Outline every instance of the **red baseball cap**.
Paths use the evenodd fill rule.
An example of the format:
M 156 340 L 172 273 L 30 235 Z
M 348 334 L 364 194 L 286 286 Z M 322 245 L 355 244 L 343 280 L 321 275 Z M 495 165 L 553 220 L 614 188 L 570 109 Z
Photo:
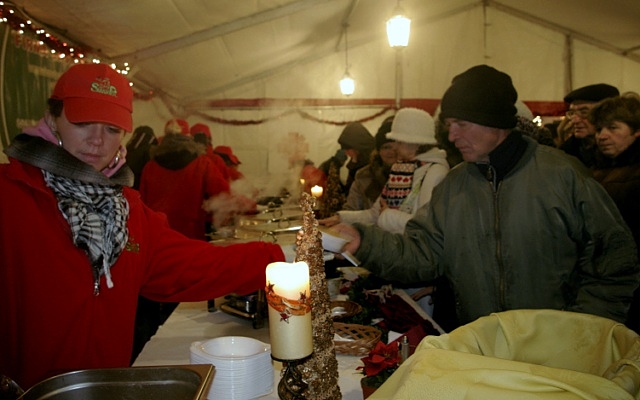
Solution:
M 206 136 L 210 138 L 211 138 L 210 128 L 206 125 L 201 123 L 196 123 L 198 124 L 193 125 L 190 130 L 190 133 L 192 136 L 198 133 L 202 133 Z
M 213 149 L 214 153 L 225 155 L 229 158 L 234 165 L 236 165 L 241 164 L 238 158 L 233 154 L 232 149 L 228 146 L 218 146 Z
M 64 113 L 68 120 L 73 123 L 88 123 L 95 122 L 113 125 L 123 129 L 128 132 L 132 132 L 132 108 L 133 92 L 127 79 L 112 68 L 106 64 L 95 64 L 75 64 L 60 76 L 51 95 L 51 99 L 62 100 Z
M 189 125 L 187 121 L 183 119 L 171 119 L 165 124 L 165 128 L 164 130 L 165 134 L 178 134 L 189 135 Z

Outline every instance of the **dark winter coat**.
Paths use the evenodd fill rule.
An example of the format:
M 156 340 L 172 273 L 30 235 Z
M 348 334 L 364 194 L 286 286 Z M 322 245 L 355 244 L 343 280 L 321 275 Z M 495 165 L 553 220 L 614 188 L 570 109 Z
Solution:
M 362 242 L 355 256 L 374 273 L 386 278 L 410 283 L 430 281 L 439 276 L 448 277 L 455 294 L 458 317 L 463 324 L 494 312 L 516 309 L 557 309 L 589 313 L 621 321 L 625 320 L 634 289 L 638 286 L 640 268 L 632 235 L 610 197 L 578 161 L 551 147 L 539 145 L 533 140 L 525 136 L 526 145 L 522 154 L 496 185 L 491 183 L 476 164 L 465 162 L 452 169 L 442 183 L 434 189 L 430 205 L 419 210 L 415 217 L 408 222 L 404 234 L 393 234 L 368 226 L 357 226 L 362 236 Z

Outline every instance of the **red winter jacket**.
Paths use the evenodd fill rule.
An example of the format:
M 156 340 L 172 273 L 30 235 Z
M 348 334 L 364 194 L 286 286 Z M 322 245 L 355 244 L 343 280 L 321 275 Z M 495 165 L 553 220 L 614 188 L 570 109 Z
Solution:
M 226 164 L 222 157 L 217 154 L 213 152 L 213 146 L 206 146 L 206 155 L 211 159 L 218 169 L 226 181 L 230 180 Z
M 204 201 L 211 197 L 224 192 L 229 192 L 229 185 L 212 161 L 205 155 L 200 155 L 181 168 L 173 170 L 160 165 L 156 158 L 145 165 L 141 178 L 140 191 L 143 201 L 154 210 L 165 213 L 172 228 L 191 238 L 205 240 L 206 222 L 210 219 L 202 207 Z
M 10 158 L 11 163 L 0 165 L 0 330 L 0 373 L 9 376 L 25 389 L 48 377 L 73 370 L 91 368 L 128 367 L 131 355 L 137 299 L 139 294 L 156 301 L 201 301 L 232 293 L 249 293 L 265 286 L 265 268 L 268 263 L 285 260 L 280 247 L 274 244 L 259 242 L 220 247 L 198 240 L 192 240 L 169 228 L 165 216 L 150 209 L 141 202 L 138 192 L 125 187 L 124 194 L 131 208 L 128 221 L 129 239 L 125 250 L 111 269 L 114 288 L 108 289 L 102 277 L 100 295 L 94 296 L 92 270 L 86 253 L 73 245 L 68 224 L 59 211 L 55 196 L 45 184 L 40 169 Z

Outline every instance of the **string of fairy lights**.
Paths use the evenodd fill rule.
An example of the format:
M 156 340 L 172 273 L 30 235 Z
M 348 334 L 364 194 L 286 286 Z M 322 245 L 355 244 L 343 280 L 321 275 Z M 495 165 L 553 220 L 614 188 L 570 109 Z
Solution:
M 47 28 L 42 24 L 36 22 L 12 3 L 7 1 L 0 1 L 0 23 L 5 23 L 14 31 L 20 35 L 26 35 L 34 39 L 37 45 L 42 47 L 41 53 L 50 52 L 51 56 L 62 60 L 66 60 L 76 63 L 85 63 L 89 62 L 98 63 L 102 62 L 92 49 L 78 44 L 72 44 Z M 124 62 L 121 66 L 110 62 L 110 66 L 123 75 L 127 75 L 131 69 L 128 63 Z
M 127 75 L 131 72 L 131 67 L 128 62 L 118 64 L 102 60 L 97 56 L 96 51 L 86 46 L 76 43 L 72 43 L 50 29 L 43 24 L 37 22 L 24 11 L 11 2 L 7 1 L 0 1 L 0 23 L 4 23 L 12 30 L 22 37 L 29 38 L 28 45 L 30 51 L 34 51 L 40 54 L 50 54 L 51 56 L 63 61 L 77 63 L 104 63 L 108 64 L 115 70 L 123 75 Z M 142 100 L 149 100 L 156 96 L 153 90 L 143 91 L 138 90 L 134 90 L 134 98 Z M 131 80 L 129 85 L 133 86 Z

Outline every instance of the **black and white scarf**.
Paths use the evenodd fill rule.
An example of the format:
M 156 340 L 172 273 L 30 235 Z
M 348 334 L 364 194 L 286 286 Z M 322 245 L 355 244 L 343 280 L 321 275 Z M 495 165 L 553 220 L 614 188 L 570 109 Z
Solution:
M 69 224 L 71 229 L 74 244 L 86 252 L 93 266 L 95 283 L 94 288 L 97 294 L 99 290 L 99 279 L 101 275 L 105 276 L 107 287 L 112 288 L 113 284 L 111 277 L 110 269 L 124 249 L 128 239 L 128 232 L 126 224 L 129 211 L 129 207 L 120 187 L 97 185 L 55 175 L 43 169 L 43 174 L 48 187 L 56 194 L 58 201 L 58 207 Z
M 122 168 L 109 178 L 71 155 L 63 149 L 37 137 L 22 134 L 17 136 L 11 146 L 5 149 L 5 153 L 19 160 L 35 166 L 41 169 L 47 186 L 51 188 L 58 201 L 58 208 L 71 227 L 73 244 L 85 251 L 92 265 L 94 278 L 94 294 L 98 295 L 100 278 L 104 274 L 108 288 L 113 287 L 110 270 L 124 249 L 128 240 L 127 222 L 129 214 L 129 205 L 123 194 L 122 185 L 131 186 L 133 179 L 133 174 L 127 166 Z

